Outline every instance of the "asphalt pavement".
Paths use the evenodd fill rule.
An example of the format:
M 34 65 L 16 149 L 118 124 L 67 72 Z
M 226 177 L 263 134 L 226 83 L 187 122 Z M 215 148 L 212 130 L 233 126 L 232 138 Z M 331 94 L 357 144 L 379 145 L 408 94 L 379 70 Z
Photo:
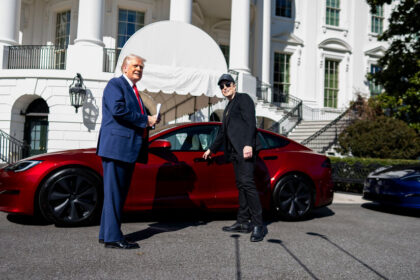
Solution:
M 71 228 L 62 228 L 33 221 L 33 219 L 0 213 L 0 279 L 420 279 L 420 221 L 418 212 L 403 211 L 383 208 L 364 201 L 357 195 L 336 194 L 333 205 L 315 210 L 313 215 L 305 221 L 290 222 L 267 219 L 268 234 L 263 242 L 251 243 L 248 234 L 232 234 L 221 231 L 221 226 L 233 224 L 234 213 L 204 214 L 169 212 L 157 215 L 140 213 L 126 217 L 122 228 L 129 238 L 140 243 L 140 249 L 134 250 L 106 249 L 97 242 L 98 226 Z

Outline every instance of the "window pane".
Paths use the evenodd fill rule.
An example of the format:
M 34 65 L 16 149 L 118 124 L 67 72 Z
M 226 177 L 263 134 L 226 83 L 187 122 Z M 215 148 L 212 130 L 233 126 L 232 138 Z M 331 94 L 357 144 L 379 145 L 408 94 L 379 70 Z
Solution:
M 376 7 L 376 11 L 371 17 L 371 32 L 379 34 L 383 32 L 383 19 L 384 21 L 383 12 L 383 6 L 378 6 Z
M 327 59 L 325 60 L 325 64 L 324 91 L 324 106 L 327 107 L 331 107 L 335 108 L 337 107 L 337 103 L 339 86 L 339 79 L 338 81 L 339 73 L 338 69 L 339 65 L 339 63 L 340 62 Z
M 128 11 L 127 21 L 130 22 L 135 22 L 136 20 L 136 12 L 134 11 Z
M 382 91 L 382 86 L 378 84 L 376 84 L 374 80 L 370 81 L 369 82 L 369 87 L 371 95 L 377 95 L 381 93 Z M 377 65 L 372 64 L 370 68 L 370 73 L 373 74 L 381 70 L 381 68 Z
M 117 48 L 122 48 L 126 41 L 138 30 L 144 26 L 144 19 L 145 13 L 136 11 L 129 10 L 119 9 L 118 30 L 118 35 Z
M 276 0 L 276 16 L 288 17 L 290 18 L 292 14 L 292 0 Z
M 272 102 L 288 102 L 288 98 L 290 82 L 290 60 L 291 54 L 279 53 L 276 52 L 274 58 L 274 62 L 273 85 L 273 91 Z
M 120 9 L 119 12 L 119 21 L 123 21 L 126 22 L 127 20 L 127 12 L 129 11 Z
M 182 129 L 176 131 L 163 136 L 158 139 L 167 139 L 171 144 L 171 151 L 202 151 L 207 150 L 213 141 L 218 129 L 218 126 L 195 126 Z
M 326 24 L 329 25 L 335 26 L 339 26 L 339 20 L 340 8 L 340 4 L 339 0 L 326 0 Z

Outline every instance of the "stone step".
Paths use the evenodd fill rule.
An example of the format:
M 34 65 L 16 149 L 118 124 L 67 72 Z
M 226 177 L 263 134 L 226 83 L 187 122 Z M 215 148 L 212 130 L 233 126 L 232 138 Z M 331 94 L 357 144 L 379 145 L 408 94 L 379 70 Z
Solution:
M 322 127 L 327 125 L 328 123 L 329 125 L 329 121 L 317 121 L 315 122 L 303 121 L 298 125 L 302 127 L 307 127 L 320 126 Z
M 315 130 L 311 131 L 294 131 L 290 133 L 289 132 L 289 136 L 294 136 L 307 135 L 311 135 L 315 134 L 318 130 Z M 331 131 L 325 131 L 323 134 L 323 135 L 334 136 L 338 133 L 338 134 L 341 132 Z

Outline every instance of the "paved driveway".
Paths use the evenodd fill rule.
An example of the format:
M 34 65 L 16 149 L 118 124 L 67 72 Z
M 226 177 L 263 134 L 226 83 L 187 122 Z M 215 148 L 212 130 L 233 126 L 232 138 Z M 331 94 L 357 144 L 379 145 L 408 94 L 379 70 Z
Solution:
M 4 213 L 0 213 L 0 279 L 7 279 L 420 279 L 420 225 L 419 214 L 396 211 L 386 211 L 371 204 L 350 203 L 335 203 L 329 207 L 317 210 L 310 220 L 299 222 L 272 221 L 268 223 L 269 233 L 264 241 L 259 243 L 249 243 L 249 235 L 224 233 L 219 229 L 234 222 L 233 214 L 192 216 L 185 213 L 169 214 L 159 216 L 139 214 L 128 218 L 122 229 L 130 238 L 138 241 L 141 247 L 137 250 L 125 250 L 105 249 L 97 243 L 98 226 L 75 228 L 59 228 L 52 225 L 33 224 L 30 219 L 11 216 Z

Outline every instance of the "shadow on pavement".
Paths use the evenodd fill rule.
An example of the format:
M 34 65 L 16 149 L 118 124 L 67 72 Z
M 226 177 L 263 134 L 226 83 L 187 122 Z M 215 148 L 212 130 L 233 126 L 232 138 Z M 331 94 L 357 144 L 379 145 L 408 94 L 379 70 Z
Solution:
M 344 253 L 349 256 L 374 273 L 382 279 L 388 279 L 377 271 L 361 260 L 359 259 L 349 252 L 336 243 L 332 241 L 326 236 L 318 233 L 312 232 L 307 232 L 307 234 L 313 236 L 318 237 L 326 241 L 332 245 L 337 248 Z
M 190 222 L 205 221 L 205 222 L 217 220 L 236 220 L 236 211 L 218 212 L 207 212 L 203 210 L 197 209 L 166 209 L 162 210 L 154 210 L 135 212 L 123 213 L 123 223 L 150 222 Z
M 236 275 L 236 279 L 239 280 L 241 279 L 241 272 L 240 255 L 239 241 L 240 235 L 238 234 L 232 234 L 230 237 L 234 239 L 235 245 L 235 251 Z
M 264 220 L 267 222 L 264 224 L 268 225 L 274 222 L 280 221 L 285 222 L 302 222 L 309 221 L 315 219 L 323 218 L 335 215 L 335 212 L 330 209 L 331 208 L 325 207 L 319 207 L 321 208 L 316 208 L 312 210 L 312 211 L 309 215 L 302 219 L 298 220 L 288 220 L 281 217 L 277 217 L 274 213 L 266 213 L 264 216 Z
M 50 225 L 53 224 L 39 217 L 33 216 L 24 215 L 16 214 L 8 214 L 7 216 L 7 220 L 13 223 L 24 225 L 28 225 L 41 226 Z
M 318 279 L 306 265 L 302 263 L 302 262 L 296 255 L 292 253 L 282 241 L 277 239 L 268 239 L 267 242 L 277 244 L 284 248 L 288 254 L 294 259 L 313 279 Z
M 373 202 L 368 202 L 370 203 L 365 203 L 360 206 L 363 207 L 363 208 L 379 212 L 383 212 L 384 213 L 398 215 L 403 216 L 416 217 L 420 217 L 420 209 L 412 209 L 393 206 L 381 204 Z
M 130 241 L 135 242 L 146 239 L 163 232 L 169 232 L 181 230 L 189 227 L 193 227 L 205 225 L 209 222 L 217 220 L 236 220 L 236 212 L 220 213 L 210 213 L 194 210 L 195 211 L 179 209 L 174 210 L 149 211 L 124 214 L 123 223 L 152 222 L 148 228 L 125 235 L 125 238 Z
M 188 223 L 192 225 L 205 224 L 211 221 L 227 221 L 227 225 L 233 223 L 236 219 L 237 211 L 236 209 L 224 211 L 207 212 L 207 211 L 196 209 L 166 209 L 164 210 L 160 210 L 144 211 L 124 213 L 122 218 L 124 223 L 151 222 L 160 223 L 181 224 Z M 32 216 L 16 214 L 8 214 L 7 218 L 10 222 L 23 225 L 32 225 L 36 226 L 51 225 L 53 224 L 38 216 Z M 327 207 L 314 209 L 306 218 L 295 222 L 307 221 L 320 218 L 324 218 L 335 214 L 332 210 Z M 287 220 L 277 217 L 272 212 L 264 211 L 264 220 L 266 225 L 280 221 L 288 222 Z M 98 226 L 100 223 L 99 219 L 87 226 Z M 57 227 L 78 227 L 80 226 L 61 226 L 57 225 Z M 85 224 L 80 227 L 87 227 Z

